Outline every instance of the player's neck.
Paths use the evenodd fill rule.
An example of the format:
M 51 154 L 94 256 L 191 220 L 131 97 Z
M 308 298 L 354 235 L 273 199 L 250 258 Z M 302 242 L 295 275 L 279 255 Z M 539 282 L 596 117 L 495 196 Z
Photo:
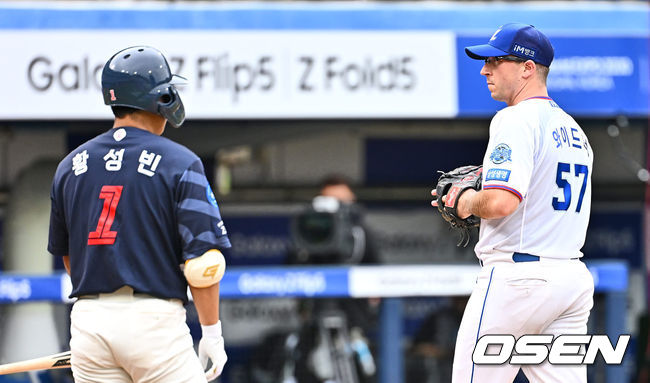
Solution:
M 157 135 L 162 135 L 165 129 L 166 121 L 164 118 L 158 115 L 142 111 L 129 114 L 123 117 L 116 117 L 114 121 L 113 128 L 129 126 L 145 130 Z
M 520 102 L 530 98 L 548 97 L 548 92 L 546 86 L 538 83 L 527 83 L 520 91 L 515 94 L 510 102 L 507 102 L 508 106 L 512 106 L 517 104 Z

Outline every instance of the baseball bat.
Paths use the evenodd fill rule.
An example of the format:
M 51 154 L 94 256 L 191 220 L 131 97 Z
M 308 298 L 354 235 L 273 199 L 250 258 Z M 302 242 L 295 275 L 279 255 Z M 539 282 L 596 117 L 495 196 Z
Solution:
M 64 368 L 70 368 L 71 364 L 70 361 L 71 355 L 71 351 L 64 352 L 47 356 L 17 362 L 0 365 L 0 375 L 3 375 L 17 373 L 35 370 L 40 370 Z

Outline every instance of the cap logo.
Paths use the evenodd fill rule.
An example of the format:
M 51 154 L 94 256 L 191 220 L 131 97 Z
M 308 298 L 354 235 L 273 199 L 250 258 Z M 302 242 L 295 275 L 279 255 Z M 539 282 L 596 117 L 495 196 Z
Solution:
M 495 40 L 497 35 L 501 30 L 501 28 L 500 28 L 496 30 L 492 36 L 489 41 L 491 41 Z
M 110 97 L 111 102 L 112 101 L 116 101 L 117 99 L 115 95 L 115 93 L 114 89 L 110 89 L 109 91 L 111 99 Z
M 527 48 L 517 44 L 514 44 L 512 52 L 517 54 L 521 54 L 528 57 L 534 58 L 536 54 L 535 50 Z

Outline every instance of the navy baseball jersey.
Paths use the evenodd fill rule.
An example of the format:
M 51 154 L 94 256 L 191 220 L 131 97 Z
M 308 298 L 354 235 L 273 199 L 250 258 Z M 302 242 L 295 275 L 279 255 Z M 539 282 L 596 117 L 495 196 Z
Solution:
M 85 143 L 70 153 L 58 166 L 51 190 L 52 205 L 48 249 L 54 256 L 70 255 L 72 287 L 71 297 L 111 292 L 125 285 L 131 286 L 135 291 L 162 298 L 176 298 L 187 302 L 187 284 L 180 266 L 185 260 L 200 256 L 207 250 L 229 248 L 230 244 L 216 201 L 205 175 L 203 166 L 199 158 L 187 148 L 168 139 L 135 127 L 125 127 L 110 130 Z

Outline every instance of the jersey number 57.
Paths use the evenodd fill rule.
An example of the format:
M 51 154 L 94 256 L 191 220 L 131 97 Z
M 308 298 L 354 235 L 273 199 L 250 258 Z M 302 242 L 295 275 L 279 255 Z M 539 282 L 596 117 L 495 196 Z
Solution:
M 552 203 L 553 208 L 556 210 L 567 211 L 570 205 L 572 198 L 572 194 L 571 185 L 565 177 L 566 172 L 571 177 L 571 165 L 567 163 L 559 162 L 556 175 L 556 183 L 559 188 L 563 189 L 564 199 L 562 202 L 556 197 L 553 198 Z M 577 177 L 583 175 L 582 183 L 576 208 L 576 212 L 580 212 L 587 185 L 589 168 L 585 165 L 578 164 L 574 164 L 574 176 Z

